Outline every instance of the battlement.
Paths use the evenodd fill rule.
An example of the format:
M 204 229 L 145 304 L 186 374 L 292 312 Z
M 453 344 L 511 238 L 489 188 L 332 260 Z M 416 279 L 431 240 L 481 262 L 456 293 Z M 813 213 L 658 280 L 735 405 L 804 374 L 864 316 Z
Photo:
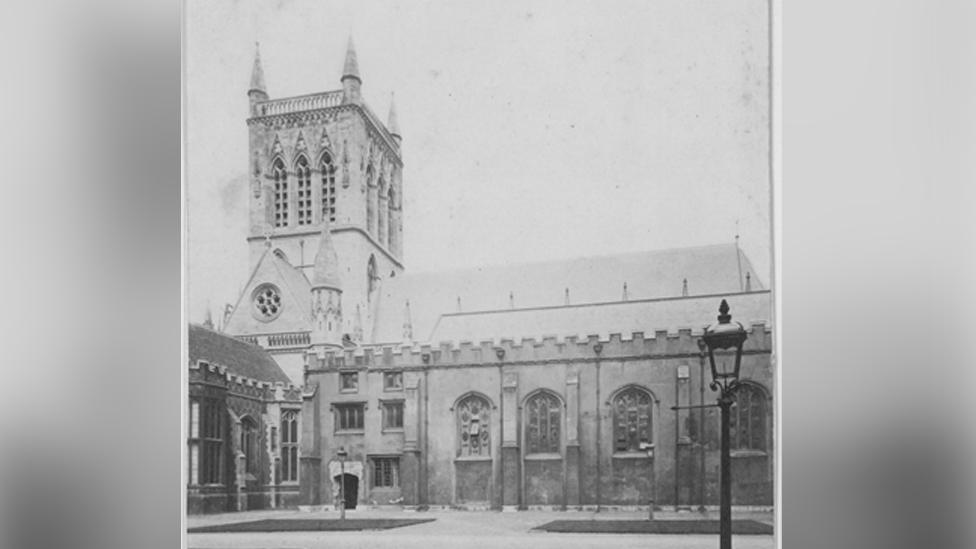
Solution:
M 235 389 L 244 393 L 252 393 L 256 390 L 270 391 L 272 396 L 267 397 L 276 400 L 296 400 L 300 399 L 302 388 L 289 383 L 261 381 L 253 378 L 236 375 L 223 365 L 203 360 L 189 362 L 189 368 L 192 372 L 196 371 L 207 381 L 222 381 L 228 389 Z
M 407 367 L 419 368 L 464 365 L 560 362 L 565 361 L 592 361 L 598 357 L 593 347 L 599 343 L 602 347 L 599 354 L 601 360 L 627 359 L 631 357 L 662 357 L 699 355 L 698 341 L 702 332 L 688 328 L 672 332 L 661 330 L 649 335 L 642 332 L 626 334 L 615 333 L 600 335 L 531 338 L 449 342 L 364 346 L 343 351 L 310 351 L 306 356 L 306 367 L 311 370 L 342 368 Z M 743 349 L 745 353 L 767 353 L 772 351 L 772 328 L 763 323 L 757 323 L 750 326 Z

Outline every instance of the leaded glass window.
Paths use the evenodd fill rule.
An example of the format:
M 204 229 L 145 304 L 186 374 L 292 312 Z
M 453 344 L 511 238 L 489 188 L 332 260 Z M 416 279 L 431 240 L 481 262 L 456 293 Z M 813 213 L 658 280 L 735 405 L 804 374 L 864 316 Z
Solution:
M 283 161 L 278 157 L 274 162 L 272 168 L 272 178 L 274 182 L 274 204 L 275 212 L 274 227 L 288 227 L 288 186 L 287 175 Z
M 298 481 L 298 413 L 294 410 L 288 410 L 283 412 L 281 422 L 281 454 L 282 480 L 286 482 L 294 482 Z
M 652 399 L 649 393 L 642 389 L 634 387 L 624 390 L 613 399 L 614 429 L 614 450 L 618 452 L 633 452 L 645 450 L 652 440 L 652 429 L 651 425 L 652 413 Z
M 458 456 L 490 456 L 490 405 L 486 399 L 476 395 L 472 395 L 465 398 L 456 407 L 458 434 Z
M 740 385 L 735 394 L 735 401 L 730 410 L 730 420 L 731 448 L 737 450 L 749 450 L 766 451 L 766 398 L 764 392 L 757 386 L 745 383 Z
M 297 189 L 297 203 L 298 225 L 308 225 L 313 223 L 312 216 L 312 203 L 311 168 L 306 157 L 302 154 L 296 163 Z
M 244 455 L 245 461 L 244 468 L 245 472 L 253 475 L 257 475 L 260 464 L 258 431 L 256 422 L 251 417 L 244 417 L 241 422 L 241 433 L 240 448 Z
M 395 457 L 378 457 L 373 459 L 374 470 L 373 471 L 373 486 L 376 488 L 394 488 L 399 486 L 399 459 Z
M 322 191 L 321 196 L 321 206 L 323 220 L 327 215 L 331 223 L 335 221 L 336 202 L 335 173 L 336 169 L 330 154 L 327 152 L 322 155 L 320 164 Z
M 560 423 L 562 406 L 560 400 L 554 395 L 544 392 L 537 394 L 530 398 L 526 405 L 526 445 L 528 454 L 539 453 L 560 453 L 561 432 Z

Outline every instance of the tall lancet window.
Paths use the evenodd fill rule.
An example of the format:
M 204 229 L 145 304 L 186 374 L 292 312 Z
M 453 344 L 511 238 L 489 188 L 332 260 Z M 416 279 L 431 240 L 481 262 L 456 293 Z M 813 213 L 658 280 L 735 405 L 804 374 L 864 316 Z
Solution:
M 736 393 L 736 399 L 730 410 L 730 421 L 731 447 L 735 450 L 745 450 L 766 451 L 766 399 L 764 391 L 754 384 L 746 382 L 740 385 Z
M 374 201 L 375 191 L 373 187 L 373 176 L 374 174 L 372 164 L 367 167 L 366 177 L 367 179 L 367 198 L 366 202 L 367 232 L 374 235 L 374 226 L 375 208 Z
M 311 169 L 308 160 L 303 154 L 296 163 L 297 187 L 297 191 L 298 225 L 308 225 L 312 223 Z
M 377 201 L 376 205 L 378 222 L 377 225 L 377 238 L 381 244 L 388 245 L 387 237 L 388 215 L 388 205 L 384 207 L 387 197 L 387 186 L 383 177 L 380 177 L 377 188 Z
M 274 227 L 288 227 L 288 186 L 287 175 L 284 163 L 279 157 L 274 162 L 272 168 L 272 178 L 274 181 L 274 200 L 275 212 Z
M 387 243 L 388 247 L 391 251 L 395 250 L 395 244 L 396 226 L 394 214 L 395 206 L 395 194 L 392 182 L 389 187 L 387 205 L 388 209 L 387 222 L 388 234 Z
M 457 424 L 458 456 L 490 456 L 490 406 L 487 400 L 477 395 L 471 395 L 463 399 L 457 406 Z
M 321 181 L 321 211 L 323 220 L 327 215 L 330 222 L 335 222 L 336 202 L 335 173 L 336 169 L 331 155 L 326 151 L 322 156 L 320 161 Z
M 613 401 L 614 427 L 614 450 L 618 452 L 636 452 L 644 449 L 643 445 L 652 443 L 651 412 L 652 399 L 648 392 L 635 386 L 621 392 Z
M 555 395 L 545 392 L 540 392 L 529 399 L 526 405 L 526 445 L 528 454 L 543 453 L 560 453 L 561 432 L 560 423 L 562 406 L 560 401 Z

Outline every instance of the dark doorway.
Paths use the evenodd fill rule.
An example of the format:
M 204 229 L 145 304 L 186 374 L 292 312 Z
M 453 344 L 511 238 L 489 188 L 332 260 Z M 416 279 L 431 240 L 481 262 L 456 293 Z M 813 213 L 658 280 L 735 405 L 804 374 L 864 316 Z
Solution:
M 346 509 L 354 509 L 357 507 L 358 499 L 358 486 L 359 480 L 357 476 L 347 473 L 343 476 L 343 486 L 342 486 L 344 498 L 345 506 Z M 340 480 L 338 475 L 335 478 L 336 481 Z

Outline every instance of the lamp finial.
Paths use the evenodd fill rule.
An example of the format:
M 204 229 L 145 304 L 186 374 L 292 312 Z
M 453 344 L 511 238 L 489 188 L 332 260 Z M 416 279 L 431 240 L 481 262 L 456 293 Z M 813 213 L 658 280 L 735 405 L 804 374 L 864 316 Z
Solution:
M 728 324 L 731 320 L 731 316 L 729 313 L 730 308 L 725 299 L 723 299 L 720 305 L 719 310 L 720 314 L 717 318 L 720 324 Z

